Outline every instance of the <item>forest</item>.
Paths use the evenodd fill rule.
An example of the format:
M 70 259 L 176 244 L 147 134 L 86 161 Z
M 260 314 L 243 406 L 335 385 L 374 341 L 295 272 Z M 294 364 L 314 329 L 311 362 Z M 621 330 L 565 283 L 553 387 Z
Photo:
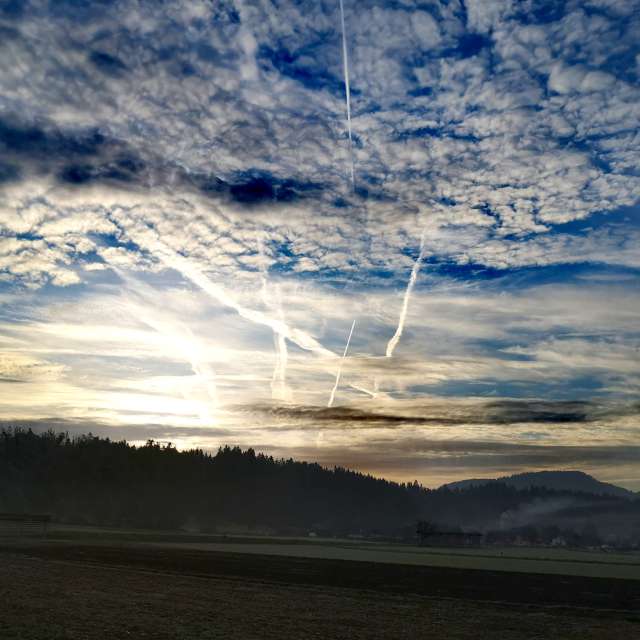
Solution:
M 442 529 L 483 532 L 487 541 L 542 543 L 558 540 L 578 546 L 605 542 L 619 546 L 637 546 L 640 539 L 640 500 L 534 487 L 520 490 L 499 482 L 478 487 L 426 489 L 418 483 L 397 483 L 339 467 L 328 469 L 314 463 L 275 458 L 228 445 L 211 454 L 199 449 L 179 451 L 172 445 L 148 441 L 143 447 L 89 435 L 73 436 L 52 431 L 40 433 L 18 428 L 0 430 L 0 512 L 49 513 L 56 522 L 93 525 L 201 532 L 246 532 L 275 534 L 383 537 L 408 540 L 415 539 L 417 521 L 427 521 Z

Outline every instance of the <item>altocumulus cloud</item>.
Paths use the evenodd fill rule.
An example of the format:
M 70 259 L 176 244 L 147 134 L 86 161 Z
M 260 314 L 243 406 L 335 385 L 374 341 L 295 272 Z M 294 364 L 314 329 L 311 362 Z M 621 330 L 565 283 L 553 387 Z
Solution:
M 428 418 L 411 408 L 419 399 L 482 397 L 549 398 L 553 400 L 622 403 L 637 395 L 639 240 L 640 3 L 627 0 L 395 2 L 344 2 L 355 179 L 353 189 L 346 117 L 341 24 L 339 2 L 143 1 L 98 2 L 14 0 L 0 4 L 0 346 L 3 352 L 0 385 L 11 388 L 1 410 L 6 419 L 69 419 L 133 429 L 182 427 L 185 443 L 236 441 L 308 452 L 347 446 L 357 451 L 369 425 L 392 429 L 398 441 L 435 422 L 475 442 L 463 427 L 479 418 L 456 407 Z M 620 412 L 566 411 L 499 404 L 482 410 L 482 430 L 504 445 L 525 438 L 514 424 L 562 424 L 567 446 L 622 446 L 637 435 Z M 336 404 L 351 405 L 338 422 L 358 426 L 328 435 L 337 415 L 317 412 L 327 402 L 349 327 L 357 316 L 356 328 L 342 369 Z M 246 407 L 269 406 L 270 423 L 261 430 L 244 424 Z M 397 328 L 404 298 L 403 333 L 390 358 L 384 350 Z M 553 429 L 543 428 L 536 447 L 556 446 Z M 306 427 L 310 415 L 326 428 L 315 433 Z M 363 449 L 372 461 L 388 444 Z M 285 435 L 281 420 L 302 425 Z M 535 455 L 520 464 L 544 464 Z

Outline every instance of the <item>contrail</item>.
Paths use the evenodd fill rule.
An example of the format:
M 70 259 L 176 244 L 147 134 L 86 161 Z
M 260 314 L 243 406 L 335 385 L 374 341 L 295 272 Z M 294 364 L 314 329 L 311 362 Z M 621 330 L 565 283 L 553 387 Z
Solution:
M 353 150 L 352 130 L 351 123 L 350 88 L 348 62 L 348 56 L 345 23 L 343 0 L 339 0 L 341 18 L 342 36 L 343 62 L 344 78 L 346 102 L 347 120 L 350 160 L 350 168 L 352 187 L 355 191 L 355 174 Z
M 273 373 L 271 385 L 272 391 L 272 399 L 279 400 L 289 401 L 291 396 L 290 391 L 286 383 L 286 371 L 288 359 L 288 351 L 285 338 L 282 334 L 278 334 L 274 333 L 274 343 L 276 350 L 277 358 Z
M 404 297 L 397 328 L 389 342 L 386 349 L 386 356 L 391 357 L 402 335 L 407 314 L 410 298 L 417 279 L 423 258 L 424 248 L 424 231 L 421 237 L 419 254 L 413 266 L 407 287 Z
M 273 372 L 271 384 L 272 400 L 289 400 L 291 395 L 286 383 L 286 373 L 288 358 L 288 351 L 285 337 L 282 334 L 274 332 L 274 345 L 276 353 L 276 361 Z M 268 294 L 268 284 L 267 271 L 262 260 L 260 268 L 262 284 L 261 294 L 263 302 L 265 306 L 277 312 L 279 320 L 284 322 L 284 315 L 282 307 L 281 294 L 280 288 L 277 289 L 277 305 Z M 260 255 L 264 259 L 263 243 L 259 240 L 258 249 Z
M 336 358 L 336 354 L 322 346 L 320 342 L 304 331 L 288 325 L 284 320 L 275 318 L 260 311 L 246 307 L 239 302 L 221 286 L 214 282 L 186 258 L 170 248 L 158 239 L 154 231 L 148 228 L 141 232 L 137 229 L 134 233 L 126 226 L 126 220 L 119 221 L 121 228 L 125 229 L 128 236 L 142 248 L 152 252 L 167 266 L 177 271 L 222 305 L 234 310 L 242 317 L 256 324 L 268 327 L 276 333 L 281 335 L 301 348 L 326 358 Z
M 304 350 L 309 351 L 323 358 L 332 359 L 339 358 L 338 354 L 326 348 L 316 339 L 306 332 L 290 325 L 282 318 L 274 318 L 263 312 L 246 307 L 239 302 L 221 286 L 214 282 L 186 258 L 160 241 L 155 231 L 147 226 L 144 230 L 138 229 L 132 230 L 127 223 L 126 212 L 112 212 L 112 217 L 127 236 L 142 249 L 153 253 L 165 266 L 178 272 L 222 305 L 235 310 L 241 317 L 259 325 L 269 327 L 273 332 Z M 116 265 L 109 263 L 110 267 L 117 271 Z
M 238 302 L 222 287 L 212 281 L 204 274 L 187 260 L 178 254 L 168 254 L 166 250 L 161 257 L 166 264 L 180 272 L 221 304 L 233 309 L 242 317 L 256 324 L 267 326 L 277 333 L 285 337 L 296 344 L 301 348 L 329 358 L 334 358 L 336 354 L 322 346 L 315 338 L 303 331 L 287 325 L 283 320 L 274 318 L 262 312 L 248 308 Z
M 356 322 L 354 318 L 349 334 L 342 357 L 339 363 L 334 386 L 331 393 L 327 406 L 328 408 L 332 407 L 335 398 L 335 394 L 338 388 L 341 375 L 342 366 L 347 354 L 348 349 L 355 325 Z
M 377 397 L 378 393 L 370 390 L 366 388 L 353 383 L 350 383 L 350 387 L 367 395 L 374 399 Z

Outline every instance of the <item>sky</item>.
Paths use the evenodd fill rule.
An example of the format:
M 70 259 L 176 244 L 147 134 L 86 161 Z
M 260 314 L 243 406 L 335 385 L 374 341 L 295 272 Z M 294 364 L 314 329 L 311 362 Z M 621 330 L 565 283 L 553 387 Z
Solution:
M 640 0 L 435 0 L 426 2 L 350 0 L 116 0 L 2 0 L 0 4 L 0 423 L 96 434 L 143 444 L 149 438 L 187 448 L 237 444 L 280 457 L 310 460 L 432 486 L 468 477 L 489 477 L 539 469 L 580 469 L 633 489 L 640 489 Z

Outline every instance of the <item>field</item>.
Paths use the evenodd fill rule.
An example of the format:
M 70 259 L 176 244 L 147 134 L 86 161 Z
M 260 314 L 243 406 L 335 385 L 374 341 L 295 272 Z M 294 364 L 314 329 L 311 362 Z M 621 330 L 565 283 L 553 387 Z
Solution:
M 342 541 L 228 538 L 108 531 L 68 530 L 55 532 L 46 540 L 0 540 L 0 638 L 10 640 L 133 638 L 184 639 L 235 638 L 248 640 L 262 638 L 495 638 L 502 639 L 539 638 L 640 638 L 640 563 L 637 555 L 592 554 L 554 550 L 426 550 L 415 547 Z

